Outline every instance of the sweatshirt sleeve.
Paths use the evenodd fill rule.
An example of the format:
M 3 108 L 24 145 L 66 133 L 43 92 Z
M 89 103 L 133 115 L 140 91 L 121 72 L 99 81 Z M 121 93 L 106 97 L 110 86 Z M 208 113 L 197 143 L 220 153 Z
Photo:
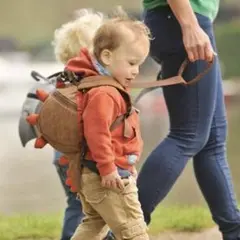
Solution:
M 87 142 L 88 147 L 91 152 L 93 158 L 96 163 L 101 176 L 107 175 L 116 170 L 116 166 L 114 162 L 115 158 L 112 146 L 112 140 L 111 136 L 110 127 L 112 123 L 117 116 L 119 111 L 118 106 L 112 96 L 105 92 L 100 92 L 89 99 L 83 113 L 83 123 L 84 135 Z

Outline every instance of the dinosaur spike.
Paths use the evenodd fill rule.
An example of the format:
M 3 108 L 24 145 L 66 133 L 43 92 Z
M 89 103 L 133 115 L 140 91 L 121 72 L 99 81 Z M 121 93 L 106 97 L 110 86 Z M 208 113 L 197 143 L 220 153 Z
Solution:
M 67 157 L 63 156 L 61 156 L 58 161 L 59 165 L 64 166 L 69 164 L 69 161 Z
M 26 121 L 30 124 L 32 125 L 36 125 L 37 124 L 37 120 L 39 116 L 38 114 L 30 114 L 30 115 L 26 117 Z
M 70 170 L 69 168 L 66 172 L 67 177 L 69 177 L 71 175 Z
M 39 100 L 43 102 L 48 98 L 49 94 L 43 90 L 41 89 L 37 89 L 36 92 L 36 94 Z
M 67 85 L 62 81 L 58 80 L 56 84 L 56 88 L 63 88 Z
M 68 177 L 65 182 L 67 186 L 72 186 L 72 182 L 71 178 Z
M 42 137 L 40 137 L 36 139 L 34 147 L 37 148 L 42 148 L 47 144 L 46 140 Z
M 77 192 L 77 188 L 75 186 L 71 186 L 70 188 L 71 192 L 76 193 Z

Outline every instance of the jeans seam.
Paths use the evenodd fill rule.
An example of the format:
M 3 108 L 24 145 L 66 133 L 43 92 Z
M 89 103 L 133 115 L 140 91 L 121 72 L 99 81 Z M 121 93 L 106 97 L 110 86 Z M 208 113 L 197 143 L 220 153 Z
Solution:
M 229 181 L 228 180 L 224 173 L 220 163 L 219 162 L 217 155 L 216 148 L 214 150 L 214 156 L 216 160 L 218 168 L 221 172 L 222 176 L 223 176 L 225 181 L 224 182 L 225 188 L 226 186 L 228 190 L 229 190 L 229 188 L 227 184 L 225 183 Z M 216 129 L 215 140 L 214 138 L 215 142 L 217 142 L 216 137 L 217 139 L 217 133 L 218 129 L 216 125 L 216 118 L 214 115 L 212 123 L 215 129 Z M 226 196 L 228 199 L 228 201 L 232 202 L 232 198 L 231 194 L 229 193 L 230 195 Z M 233 205 L 231 205 L 231 211 L 233 212 L 234 210 Z M 229 192 L 231 191 L 229 191 L 227 191 Z

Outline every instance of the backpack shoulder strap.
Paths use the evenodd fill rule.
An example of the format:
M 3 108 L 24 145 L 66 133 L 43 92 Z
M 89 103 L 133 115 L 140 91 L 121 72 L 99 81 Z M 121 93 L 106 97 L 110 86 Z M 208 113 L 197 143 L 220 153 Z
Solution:
M 93 76 L 87 77 L 81 80 L 78 86 L 78 90 L 83 91 L 83 92 L 95 87 L 104 86 L 111 86 L 116 88 L 120 93 L 124 99 L 127 105 L 127 111 L 126 115 L 129 116 L 130 113 L 132 108 L 132 104 L 130 95 L 126 92 L 124 88 L 115 80 L 111 77 L 98 75 L 99 76 Z
M 131 98 L 130 96 L 118 82 L 111 77 L 105 76 L 101 76 L 97 75 L 99 76 L 93 76 L 82 79 L 78 86 L 78 90 L 82 91 L 91 89 L 92 88 L 100 86 L 112 86 L 116 88 L 120 93 L 125 101 L 125 102 L 127 106 L 127 112 L 124 114 L 117 117 L 110 127 L 110 131 L 112 131 L 123 122 L 124 122 L 124 136 L 128 138 L 129 133 L 129 129 L 126 121 L 124 120 L 129 116 L 135 111 L 136 111 L 134 107 L 132 105 Z
M 125 91 L 123 87 L 115 80 L 112 77 L 108 76 L 96 75 L 98 76 L 93 76 L 87 77 L 82 79 L 78 86 L 78 90 L 89 89 L 96 87 L 103 86 L 112 86 L 123 91 Z

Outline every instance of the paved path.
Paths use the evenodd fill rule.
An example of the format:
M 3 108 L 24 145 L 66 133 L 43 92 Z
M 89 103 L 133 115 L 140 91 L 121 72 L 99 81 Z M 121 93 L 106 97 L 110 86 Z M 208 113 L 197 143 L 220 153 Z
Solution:
M 213 228 L 204 231 L 200 233 L 165 233 L 155 237 L 151 237 L 151 240 L 220 240 L 222 239 L 220 234 L 217 228 Z

